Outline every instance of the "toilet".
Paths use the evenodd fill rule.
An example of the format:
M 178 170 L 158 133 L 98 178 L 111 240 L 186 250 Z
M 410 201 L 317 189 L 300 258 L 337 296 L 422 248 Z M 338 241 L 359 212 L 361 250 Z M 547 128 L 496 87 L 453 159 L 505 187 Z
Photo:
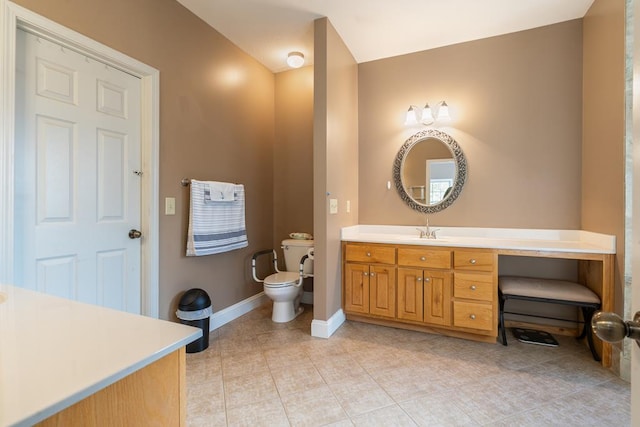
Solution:
M 252 259 L 252 271 L 254 280 L 263 283 L 264 292 L 273 302 L 272 322 L 285 323 L 291 321 L 305 310 L 300 304 L 303 294 L 303 281 L 305 277 L 313 277 L 313 240 L 287 239 L 282 241 L 286 271 L 280 271 L 277 266 L 277 255 L 275 250 L 267 250 L 255 253 Z M 276 273 L 270 275 L 262 280 L 257 278 L 255 268 L 256 258 L 266 254 L 273 254 L 273 262 Z

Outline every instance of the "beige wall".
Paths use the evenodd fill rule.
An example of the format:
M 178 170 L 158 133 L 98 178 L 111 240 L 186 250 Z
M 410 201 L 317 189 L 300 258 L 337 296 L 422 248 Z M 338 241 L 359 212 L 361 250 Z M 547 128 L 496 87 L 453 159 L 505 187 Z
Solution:
M 340 227 L 357 224 L 358 206 L 358 67 L 351 54 L 327 18 L 315 20 L 314 33 L 314 149 L 314 217 L 315 251 L 316 255 L 314 267 L 314 320 L 327 320 L 341 308 L 341 284 Z M 329 201 L 332 197 L 339 200 L 339 214 L 329 215 Z M 346 200 L 351 200 L 351 213 L 345 213 Z
M 313 71 L 312 65 L 302 68 L 279 73 L 275 75 L 275 134 L 274 157 L 274 247 L 278 248 L 282 240 L 288 238 L 290 232 L 304 232 L 313 234 Z
M 624 73 L 625 59 L 624 45 L 625 29 L 625 0 L 596 0 L 584 18 L 583 115 L 582 180 L 583 186 L 582 209 L 582 227 L 587 230 L 617 235 L 617 256 L 616 287 L 620 287 L 620 273 L 624 271 L 625 171 L 625 146 L 624 142 L 625 118 L 625 77 Z M 621 298 L 617 298 L 616 309 L 622 310 Z M 620 289 L 617 289 L 616 296 L 621 297 Z
M 446 210 L 429 216 L 431 224 L 445 226 L 540 228 L 580 228 L 581 214 L 582 20 L 576 20 L 541 28 L 360 64 L 359 69 L 359 222 L 363 224 L 424 224 L 424 217 L 404 204 L 393 186 L 387 191 L 387 181 L 392 181 L 392 165 L 397 152 L 406 139 L 424 126 L 404 127 L 404 115 L 410 104 L 421 106 L 447 100 L 454 120 L 447 126 L 439 129 L 451 134 L 461 146 L 468 161 L 468 178 L 460 197 Z
M 180 292 L 192 287 L 203 287 L 212 296 L 214 312 L 261 292 L 262 287 L 252 281 L 249 268 L 252 251 L 272 246 L 273 239 L 273 203 L 274 75 L 174 0 L 120 0 L 98 1 L 76 0 L 16 0 L 19 4 L 158 69 L 160 73 L 160 200 L 162 213 L 165 197 L 176 197 L 177 216 L 160 216 L 160 317 L 172 319 Z M 188 258 L 184 256 L 188 216 L 189 190 L 180 186 L 181 178 L 191 178 L 237 182 L 245 185 L 247 230 L 250 244 L 248 248 L 211 256 Z

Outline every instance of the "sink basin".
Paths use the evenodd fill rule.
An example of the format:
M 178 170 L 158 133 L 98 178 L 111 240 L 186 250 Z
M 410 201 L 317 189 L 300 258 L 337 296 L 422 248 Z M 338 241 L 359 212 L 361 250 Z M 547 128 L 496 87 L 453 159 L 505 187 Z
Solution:
M 0 304 L 6 301 L 7 299 L 7 295 L 4 293 L 0 292 Z

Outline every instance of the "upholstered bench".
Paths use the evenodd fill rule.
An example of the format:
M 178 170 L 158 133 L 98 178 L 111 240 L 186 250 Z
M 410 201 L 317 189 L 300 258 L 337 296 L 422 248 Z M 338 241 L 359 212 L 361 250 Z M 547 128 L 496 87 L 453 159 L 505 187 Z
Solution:
M 600 298 L 595 293 L 585 286 L 573 282 L 560 280 L 510 276 L 500 276 L 498 285 L 499 299 L 499 331 L 501 335 L 503 345 L 507 345 L 504 317 L 504 310 L 505 302 L 510 299 L 560 304 L 575 306 L 581 308 L 584 321 L 584 326 L 581 334 L 577 339 L 587 338 L 589 347 L 595 360 L 601 360 L 594 347 L 591 328 L 591 319 L 595 311 L 599 309 L 601 304 Z

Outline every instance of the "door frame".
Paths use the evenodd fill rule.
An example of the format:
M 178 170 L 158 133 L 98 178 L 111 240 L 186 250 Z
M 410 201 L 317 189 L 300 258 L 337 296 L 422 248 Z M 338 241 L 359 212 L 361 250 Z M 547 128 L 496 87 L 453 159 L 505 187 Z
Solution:
M 16 30 L 23 29 L 104 63 L 141 79 L 141 153 L 143 174 L 141 193 L 141 230 L 144 236 L 141 242 L 141 314 L 155 318 L 159 317 L 159 131 L 159 74 L 158 70 L 7 0 L 0 0 L 0 91 L 3 95 L 0 106 L 0 283 L 12 284 L 14 276 L 14 242 L 16 237 L 14 233 L 14 141 L 15 119 L 15 86 Z

